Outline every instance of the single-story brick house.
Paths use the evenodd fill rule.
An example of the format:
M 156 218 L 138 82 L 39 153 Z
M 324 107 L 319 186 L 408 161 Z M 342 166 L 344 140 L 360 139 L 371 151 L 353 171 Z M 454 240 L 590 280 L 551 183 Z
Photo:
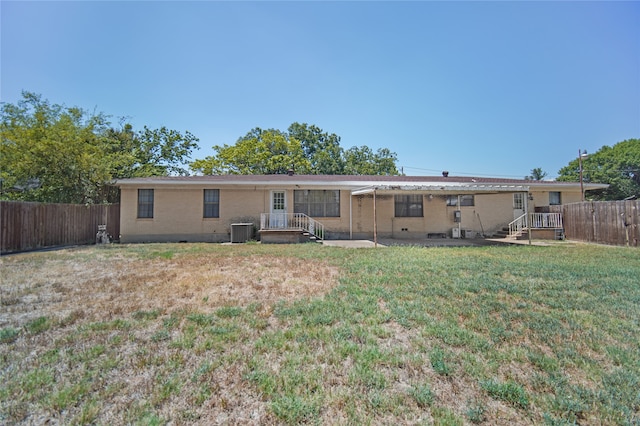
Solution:
M 475 177 L 452 177 L 443 172 L 443 176 L 415 176 L 267 175 L 176 176 L 121 179 L 116 182 L 121 191 L 121 242 L 226 242 L 234 240 L 233 231 L 244 234 L 251 223 L 251 238 L 260 238 L 264 241 L 301 241 L 309 235 L 327 239 L 400 238 L 467 238 L 479 235 L 491 236 L 510 225 L 515 230 L 527 225 L 527 220 L 543 227 L 562 228 L 555 217 L 533 217 L 533 213 L 545 214 L 550 206 L 581 201 L 581 185 L 573 182 L 539 181 Z M 584 183 L 584 191 L 605 188 L 604 184 Z

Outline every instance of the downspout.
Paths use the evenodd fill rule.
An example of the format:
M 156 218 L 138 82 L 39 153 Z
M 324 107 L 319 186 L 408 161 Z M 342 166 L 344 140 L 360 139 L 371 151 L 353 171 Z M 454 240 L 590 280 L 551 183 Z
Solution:
M 527 191 L 528 192 L 524 194 L 526 198 L 525 197 L 526 202 L 524 203 L 525 211 L 525 217 L 527 225 L 528 231 L 528 237 L 529 245 L 532 245 L 532 234 L 531 221 L 529 217 L 529 192 Z

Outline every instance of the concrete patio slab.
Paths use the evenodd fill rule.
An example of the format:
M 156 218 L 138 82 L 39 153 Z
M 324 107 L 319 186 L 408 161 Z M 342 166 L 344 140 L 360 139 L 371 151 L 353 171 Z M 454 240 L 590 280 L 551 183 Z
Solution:
M 472 247 L 494 245 L 529 245 L 529 240 L 519 240 L 507 238 L 491 238 L 457 239 L 447 238 L 441 239 L 437 238 L 431 239 L 393 239 L 385 238 L 378 240 L 377 247 L 402 246 L 437 247 Z M 326 246 L 350 248 L 374 248 L 376 244 L 372 240 L 325 240 L 321 243 Z M 553 242 L 542 240 L 533 240 L 530 245 L 541 246 L 546 246 L 553 245 Z
M 338 247 L 351 248 L 373 248 L 376 246 L 374 242 L 369 240 L 323 240 L 322 244 L 326 246 Z M 379 242 L 378 242 L 377 247 L 387 247 Z

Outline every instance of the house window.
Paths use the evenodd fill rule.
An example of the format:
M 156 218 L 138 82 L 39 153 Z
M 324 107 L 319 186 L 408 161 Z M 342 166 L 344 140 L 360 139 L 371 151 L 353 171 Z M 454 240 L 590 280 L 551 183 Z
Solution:
M 556 191 L 552 191 L 550 192 L 549 193 L 549 205 L 560 205 L 561 203 L 561 193 Z
M 311 217 L 340 217 L 340 190 L 294 190 L 294 212 L 306 214 Z
M 405 194 L 401 195 L 395 195 L 395 217 L 423 217 L 423 196 L 420 194 Z
M 204 199 L 203 218 L 219 218 L 219 189 L 204 189 Z
M 138 218 L 153 218 L 154 202 L 154 189 L 138 189 Z
M 513 208 L 516 210 L 524 210 L 524 194 L 522 193 L 514 193 L 513 196 Z
M 470 195 L 469 194 L 465 195 L 459 195 L 461 196 L 453 195 L 447 196 L 446 203 L 447 206 L 457 206 L 458 202 L 458 197 L 460 197 L 460 206 L 474 206 L 475 202 L 474 195 Z

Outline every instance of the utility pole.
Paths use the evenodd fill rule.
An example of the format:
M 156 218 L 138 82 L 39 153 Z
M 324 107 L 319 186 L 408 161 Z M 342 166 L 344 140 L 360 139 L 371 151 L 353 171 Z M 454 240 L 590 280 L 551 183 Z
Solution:
M 583 166 L 582 161 L 583 157 L 587 157 L 587 152 L 580 149 L 579 150 L 579 175 L 581 194 L 581 201 L 584 202 L 585 200 L 584 194 L 583 173 Z

